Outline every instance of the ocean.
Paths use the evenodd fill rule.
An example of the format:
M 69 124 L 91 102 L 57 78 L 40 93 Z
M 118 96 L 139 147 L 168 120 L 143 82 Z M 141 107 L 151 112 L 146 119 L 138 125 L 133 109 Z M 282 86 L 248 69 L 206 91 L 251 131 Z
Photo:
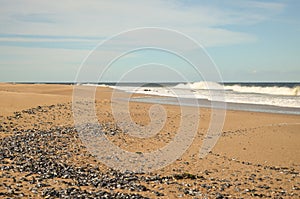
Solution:
M 269 83 L 251 82 L 246 83 L 244 82 L 230 82 L 226 83 L 206 82 L 195 82 L 193 83 L 122 83 L 118 84 L 114 83 L 110 83 L 98 84 L 98 86 L 105 86 L 131 93 L 138 93 L 147 94 L 158 97 L 144 97 L 132 98 L 131 101 L 143 102 L 161 104 L 171 104 L 176 105 L 179 103 L 177 98 L 185 99 L 181 105 L 194 106 L 194 103 L 189 103 L 189 99 L 194 98 L 198 99 L 198 107 L 211 107 L 211 102 L 226 102 L 227 109 L 234 110 L 240 110 L 262 112 L 280 113 L 287 114 L 300 114 L 300 83 L 292 82 Z M 214 108 L 218 108 L 218 103 L 214 103 Z M 94 84 L 86 84 L 89 85 L 96 85 Z

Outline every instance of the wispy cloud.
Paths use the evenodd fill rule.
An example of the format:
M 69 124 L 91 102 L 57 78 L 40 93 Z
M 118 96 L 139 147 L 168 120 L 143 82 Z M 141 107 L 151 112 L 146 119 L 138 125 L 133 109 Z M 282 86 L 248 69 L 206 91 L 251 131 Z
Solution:
M 16 19 L 16 20 L 25 22 L 42 23 L 54 23 L 55 21 L 55 16 L 54 14 L 40 13 L 30 13 L 28 14 L 16 14 L 12 15 L 12 18 Z
M 180 1 L 165 1 L 161 0 L 145 1 L 141 2 L 136 0 L 124 1 L 100 1 L 94 0 L 70 2 L 65 4 L 60 1 L 42 1 L 28 0 L 26 1 L 16 0 L 14 1 L 7 1 L 0 7 L 0 12 L 1 32 L 7 34 L 52 35 L 62 35 L 66 37 L 107 37 L 122 31 L 136 27 L 151 26 L 175 29 L 188 34 L 207 46 L 211 46 L 251 42 L 255 41 L 255 35 L 250 35 L 242 32 L 234 31 L 230 31 L 224 26 L 229 25 L 257 23 L 263 20 L 284 8 L 284 4 L 253 1 L 242 1 L 245 3 L 239 3 L 236 1 L 229 3 L 205 5 L 201 3 L 183 3 Z M 31 38 L 40 41 L 41 37 Z M 244 10 L 247 6 L 247 13 Z M 21 40 L 16 38 L 16 42 Z
M 245 6 L 249 6 L 254 8 L 257 9 L 263 9 L 263 10 L 279 12 L 283 10 L 285 8 L 285 4 L 276 2 L 271 2 L 255 1 L 249 1 L 244 3 Z

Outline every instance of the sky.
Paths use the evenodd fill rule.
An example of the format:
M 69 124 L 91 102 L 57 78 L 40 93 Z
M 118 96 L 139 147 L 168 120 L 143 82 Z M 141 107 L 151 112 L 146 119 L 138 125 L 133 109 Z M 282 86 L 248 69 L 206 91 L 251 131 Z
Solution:
M 50 1 L 38 0 L 0 0 L 0 82 L 61 82 L 76 81 L 84 63 L 99 44 L 114 39 L 113 45 L 105 49 L 104 59 L 122 52 L 130 46 L 133 50 L 135 46 L 130 42 L 136 38 L 126 40 L 124 36 L 120 38 L 116 36 L 127 31 L 138 30 L 144 27 L 154 27 L 158 29 L 175 31 L 179 34 L 187 36 L 200 44 L 219 72 L 222 82 L 300 82 L 300 0 L 260 0 L 230 0 L 226 1 L 216 0 L 158 0 L 146 1 L 132 0 L 122 1 L 82 0 L 72 1 L 68 0 L 62 1 L 54 0 Z M 200 81 L 192 67 L 173 54 L 152 49 L 148 50 L 131 52 L 122 57 L 111 65 L 101 80 L 106 81 L 116 81 L 127 75 L 129 80 L 141 81 L 150 77 L 164 81 L 176 81 L 176 75 L 186 72 L 191 81 Z M 153 38 L 153 34 L 144 34 L 141 38 L 159 43 L 163 45 L 184 45 L 180 39 L 171 41 L 168 36 L 162 34 L 161 37 Z M 103 61 L 101 56 L 92 62 L 101 70 Z M 172 76 L 174 69 L 177 74 Z M 194 52 L 193 57 L 199 56 Z M 134 70 L 137 66 L 141 67 Z

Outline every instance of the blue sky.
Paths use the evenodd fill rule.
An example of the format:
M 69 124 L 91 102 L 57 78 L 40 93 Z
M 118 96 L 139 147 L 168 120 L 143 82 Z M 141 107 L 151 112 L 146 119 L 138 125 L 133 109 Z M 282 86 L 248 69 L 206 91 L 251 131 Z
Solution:
M 74 81 L 80 65 L 92 49 L 100 42 L 120 32 L 140 27 L 159 27 L 177 30 L 193 38 L 203 46 L 217 66 L 222 76 L 223 81 L 300 81 L 300 1 L 296 0 L 268 1 L 243 0 L 213 1 L 189 0 L 175 1 L 162 0 L 144 1 L 133 0 L 123 1 L 110 1 L 88 0 L 68 1 L 0 0 L 0 81 Z M 136 59 L 140 55 L 138 63 L 149 62 L 149 57 L 158 58 L 154 62 L 162 62 L 171 56 L 153 56 L 153 53 L 148 53 L 146 58 L 144 53 L 139 53 L 119 61 L 112 70 L 111 74 L 132 68 L 132 59 Z M 176 68 L 180 67 L 184 70 L 191 70 L 175 58 L 168 63 Z M 166 81 L 171 80 L 167 71 L 162 70 L 158 76 Z M 158 74 L 156 69 L 146 73 L 150 76 Z M 108 75 L 108 79 L 113 81 L 116 77 Z M 138 78 L 143 79 L 144 72 Z

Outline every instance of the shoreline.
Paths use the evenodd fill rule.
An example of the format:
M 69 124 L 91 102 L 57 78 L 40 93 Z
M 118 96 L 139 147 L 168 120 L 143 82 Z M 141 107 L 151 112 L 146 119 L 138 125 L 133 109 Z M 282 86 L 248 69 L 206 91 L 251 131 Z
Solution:
M 240 102 L 242 103 L 234 102 L 222 102 L 214 101 L 215 107 L 213 107 L 218 109 L 218 103 L 223 105 L 220 106 L 222 107 L 226 106 L 226 110 L 243 111 L 255 112 L 270 113 L 289 114 L 296 115 L 300 115 L 300 108 L 287 106 L 281 106 L 265 104 Z M 130 93 L 139 97 L 132 98 L 131 101 L 150 103 L 162 103 L 172 105 L 178 105 L 176 98 L 171 96 L 158 95 L 143 93 Z M 40 82 L 23 82 L 25 83 L 19 82 L 15 83 L 11 82 L 5 83 L 7 82 L 0 82 L 0 85 L 26 85 L 33 86 L 31 85 L 60 86 L 69 86 L 73 87 L 77 85 L 72 82 L 44 82 L 46 83 Z M 203 108 L 211 108 L 212 101 L 205 99 L 198 98 L 198 103 L 200 103 L 198 107 Z M 100 86 L 106 84 L 99 83 L 94 85 L 98 88 L 107 88 L 113 90 L 112 88 L 108 86 L 116 83 L 108 83 L 107 86 Z M 187 102 L 185 105 L 189 106 L 191 104 L 188 102 L 189 98 L 180 98 Z M 281 83 L 286 83 L 299 84 L 294 82 L 278 82 Z M 69 91 L 67 95 L 71 96 L 73 91 Z M 120 89 L 115 89 L 121 92 L 125 92 L 124 90 Z M 236 83 L 227 82 L 230 86 Z M 265 82 L 259 82 L 265 84 L 270 84 Z M 164 98 L 163 102 L 158 100 Z M 137 84 L 135 83 L 127 83 L 130 84 Z M 248 84 L 245 81 L 244 84 Z M 84 83 L 82 86 L 86 86 Z M 169 83 L 164 83 L 167 84 Z M 131 92 L 126 92 L 129 93 Z
M 15 83 L 17 84 L 12 83 L 0 82 L 0 95 L 6 92 L 11 92 L 12 94 L 16 93 L 15 99 L 22 98 L 20 95 L 24 94 L 28 96 L 25 97 L 29 97 L 37 95 L 42 98 L 48 95 L 51 97 L 59 96 L 59 99 L 55 101 L 59 101 L 71 101 L 72 97 L 74 84 L 54 83 L 45 84 L 41 83 L 24 83 L 26 84 L 20 83 Z M 153 104 L 152 99 L 156 102 L 155 99 L 177 99 L 175 97 L 161 96 L 148 94 L 144 94 L 130 93 L 132 97 L 130 101 L 134 102 L 138 102 L 147 103 Z M 283 113 L 286 111 L 280 112 L 272 112 L 256 110 L 245 110 L 235 109 L 230 107 L 225 110 L 228 111 L 239 111 L 243 112 L 269 114 L 292 115 L 299 115 L 300 112 L 292 113 Z M 268 105 L 252 104 L 244 104 L 228 102 L 224 104 L 233 104 L 239 106 L 239 105 L 244 106 L 263 107 L 265 106 L 277 109 L 285 109 L 290 110 L 295 109 L 300 110 L 300 108 L 284 107 Z M 205 99 L 197 99 L 200 101 L 205 101 L 205 105 L 199 106 L 199 108 L 210 109 L 210 101 Z M 172 102 L 173 100 L 169 103 L 170 102 L 159 101 L 160 103 L 164 103 L 168 105 L 173 105 L 178 106 L 178 104 Z M 106 90 L 106 92 L 110 92 L 114 89 L 107 87 L 96 87 L 101 89 L 101 88 Z M 35 89 L 41 86 L 41 87 L 46 86 L 53 90 L 48 91 L 43 89 Z M 56 92 L 56 86 L 63 87 L 62 91 Z M 0 107 L 2 111 L 6 104 L 2 103 L 2 107 L 0 103 Z M 29 89 L 21 90 L 27 87 L 27 85 L 31 87 Z M 22 109 L 15 109 L 15 111 L 20 111 Z M 125 92 L 121 90 L 117 90 L 120 92 Z M 9 113 L 13 113 L 14 111 L 9 111 Z M 46 100 L 45 102 L 44 104 L 48 104 Z M 11 108 L 15 108 L 12 105 Z M 30 108 L 30 105 L 27 107 Z M 6 87 L 9 86 L 9 88 Z
M 214 109 L 223 109 L 222 106 L 226 106 L 226 110 L 239 111 L 254 112 L 267 113 L 274 114 L 295 115 L 300 115 L 300 108 L 284 107 L 276 106 L 272 105 L 252 104 L 243 103 L 225 102 L 221 102 L 214 101 L 215 105 Z M 179 104 L 176 99 L 178 99 L 174 97 L 154 96 L 147 96 L 147 95 L 143 97 L 136 97 L 131 99 L 130 101 L 148 103 L 153 103 L 173 105 L 179 106 Z M 211 108 L 211 101 L 204 99 L 197 99 L 198 103 L 196 106 L 191 103 L 189 103 L 189 99 L 186 99 L 180 98 L 187 103 L 183 103 L 182 106 L 188 106 L 204 108 Z M 220 104 L 219 106 L 217 105 Z

